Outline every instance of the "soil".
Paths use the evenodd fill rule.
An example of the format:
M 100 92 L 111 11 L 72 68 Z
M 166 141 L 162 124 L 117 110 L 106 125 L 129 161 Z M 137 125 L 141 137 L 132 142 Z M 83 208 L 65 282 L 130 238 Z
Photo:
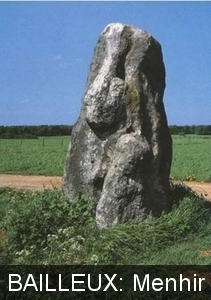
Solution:
M 211 201 L 211 183 L 209 182 L 200 182 L 191 181 L 187 182 L 182 182 L 191 188 L 198 194 L 204 197 L 208 200 Z
M 61 188 L 62 186 L 62 177 L 56 176 L 28 176 L 18 175 L 0 174 L 0 187 L 8 187 L 24 189 L 39 190 L 41 190 L 51 188 Z M 199 194 L 202 195 L 211 201 L 211 183 L 197 182 L 192 181 L 188 182 L 182 182 L 190 187 Z
M 58 176 L 37 176 L 31 175 L 29 176 L 4 174 L 0 174 L 0 187 L 9 187 L 23 189 L 40 190 L 52 188 L 60 188 L 62 185 L 62 178 Z

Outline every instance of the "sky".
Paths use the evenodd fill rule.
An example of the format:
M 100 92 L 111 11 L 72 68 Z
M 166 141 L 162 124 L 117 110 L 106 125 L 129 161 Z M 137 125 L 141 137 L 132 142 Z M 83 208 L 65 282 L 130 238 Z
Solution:
M 89 67 L 95 46 L 101 32 L 108 23 L 119 22 L 141 28 L 149 32 L 161 44 L 166 72 L 166 87 L 164 97 L 164 103 L 169 125 L 190 125 L 211 124 L 211 2 L 117 2 L 20 2 L 0 2 L 0 99 L 0 125 L 55 125 L 60 124 L 71 125 L 75 123 L 79 115 Z

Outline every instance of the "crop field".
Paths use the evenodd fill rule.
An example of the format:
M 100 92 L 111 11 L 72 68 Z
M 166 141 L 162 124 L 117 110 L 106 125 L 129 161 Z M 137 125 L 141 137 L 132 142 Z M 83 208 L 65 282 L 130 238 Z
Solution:
M 61 176 L 63 172 L 64 161 L 70 137 L 41 137 L 37 139 L 22 139 L 24 140 L 16 139 L 0 139 L 0 173 L 11 174 L 36 175 L 42 175 Z M 171 138 L 173 138 L 173 156 L 171 174 L 171 178 L 178 180 L 182 180 L 211 181 L 211 136 L 200 136 L 192 135 L 184 137 L 182 136 L 176 135 Z

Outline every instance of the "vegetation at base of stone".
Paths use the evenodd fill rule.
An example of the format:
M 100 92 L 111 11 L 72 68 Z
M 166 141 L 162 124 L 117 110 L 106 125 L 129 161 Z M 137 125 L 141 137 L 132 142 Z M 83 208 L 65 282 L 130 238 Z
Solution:
M 156 264 L 184 264 L 202 265 L 211 263 L 210 248 L 211 210 L 201 199 L 194 196 L 184 197 L 180 202 L 171 212 L 158 218 L 149 218 L 141 222 L 131 222 L 100 231 L 96 226 L 94 216 L 95 201 L 90 200 L 83 196 L 71 205 L 69 203 L 60 190 L 47 190 L 37 192 L 0 188 L 0 264 L 18 264 L 22 265 L 33 264 L 124 264 L 143 264 L 147 265 Z
M 40 125 L 38 126 L 0 126 L 0 138 L 11 139 L 19 139 L 36 138 L 40 136 L 70 136 L 72 131 L 72 126 L 68 125 Z

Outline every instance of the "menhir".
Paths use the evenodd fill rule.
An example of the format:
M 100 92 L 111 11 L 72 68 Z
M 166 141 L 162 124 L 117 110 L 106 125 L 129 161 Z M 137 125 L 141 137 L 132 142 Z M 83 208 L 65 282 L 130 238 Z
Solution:
M 172 144 L 163 103 L 163 96 L 165 85 L 165 71 L 160 44 L 149 33 L 136 28 L 118 23 L 114 23 L 107 26 L 103 31 L 99 38 L 90 67 L 80 115 L 77 122 L 74 126 L 66 160 L 63 179 L 65 194 L 73 201 L 76 195 L 83 194 L 97 199 L 96 216 L 97 225 L 101 228 L 107 227 L 133 219 L 141 219 L 150 215 L 156 216 L 171 208 L 172 204 L 169 195 L 169 177 L 172 155 Z

